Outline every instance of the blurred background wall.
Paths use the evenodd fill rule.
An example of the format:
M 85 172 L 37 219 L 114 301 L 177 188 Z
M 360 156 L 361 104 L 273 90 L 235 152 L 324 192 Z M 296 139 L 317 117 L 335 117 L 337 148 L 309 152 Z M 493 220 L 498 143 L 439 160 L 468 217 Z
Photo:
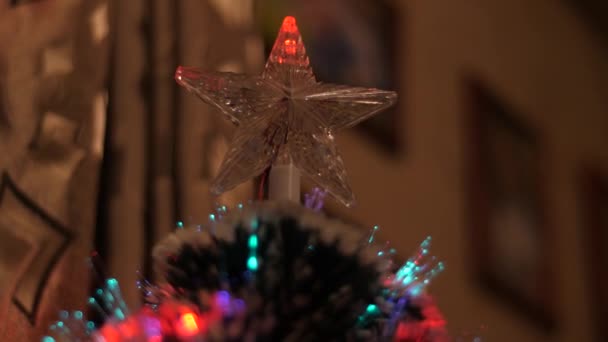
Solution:
M 104 18 L 108 8 L 105 1 L 87 1 L 68 0 L 31 2 L 0 1 L 0 270 L 0 341 L 37 341 L 62 306 L 75 308 L 87 298 L 92 278 L 85 261 L 93 248 L 97 205 L 97 185 L 104 141 L 106 89 L 104 82 L 108 72 L 107 23 Z
M 401 97 L 398 106 L 373 122 L 338 135 L 338 141 L 359 205 L 349 210 L 330 200 L 327 204 L 328 213 L 363 226 L 381 225 L 380 235 L 406 257 L 426 235 L 434 236 L 434 250 L 449 266 L 431 288 L 454 336 L 477 334 L 489 341 L 605 341 L 601 320 L 605 317 L 608 258 L 601 243 L 608 240 L 608 190 L 602 190 L 608 178 L 608 79 L 606 9 L 600 1 L 535 0 L 399 1 L 145 0 L 113 1 L 51 0 L 29 1 L 0 1 L 0 169 L 3 173 L 0 203 L 0 340 L 36 340 L 60 308 L 78 309 L 96 280 L 88 275 L 85 259 L 90 250 L 98 250 L 109 275 L 119 278 L 128 301 L 135 306 L 140 299 L 134 284 L 139 274 L 153 278 L 148 256 L 155 242 L 172 230 L 176 221 L 203 224 L 210 209 L 219 204 L 233 204 L 254 197 L 255 181 L 215 199 L 206 190 L 223 156 L 232 128 L 212 109 L 177 87 L 172 77 L 177 64 L 208 69 L 252 73 L 259 73 L 283 15 L 295 14 L 319 80 L 396 89 Z
M 384 227 L 384 237 L 395 243 L 400 251 L 413 250 L 415 244 L 427 234 L 434 236 L 437 250 L 448 263 L 448 269 L 435 284 L 433 290 L 454 332 L 475 328 L 475 324 L 486 325 L 485 337 L 490 341 L 592 341 L 594 332 L 591 306 L 600 305 L 596 294 L 591 293 L 588 274 L 587 235 L 593 228 L 585 223 L 579 175 L 588 164 L 605 170 L 608 166 L 608 122 L 606 40 L 585 17 L 563 1 L 516 1 L 466 1 L 462 2 L 426 1 L 401 2 L 399 8 L 403 16 L 402 29 L 406 36 L 399 44 L 405 66 L 399 82 L 406 96 L 400 127 L 405 148 L 399 159 L 388 159 L 354 134 L 344 134 L 340 143 L 359 204 L 358 209 L 344 213 L 368 224 L 376 223 Z M 477 281 L 475 274 L 475 250 L 485 248 L 472 243 L 472 227 L 476 208 L 469 199 L 476 180 L 470 178 L 477 149 L 470 144 L 471 109 L 468 82 L 472 78 L 477 79 L 515 110 L 514 117 L 535 128 L 538 140 L 543 206 L 548 218 L 546 238 L 540 244 L 554 250 L 549 266 L 554 274 L 554 329 L 544 330 L 528 315 L 510 302 L 512 297 L 496 293 Z M 591 272 L 601 272 L 606 280 L 606 268 L 596 268 Z

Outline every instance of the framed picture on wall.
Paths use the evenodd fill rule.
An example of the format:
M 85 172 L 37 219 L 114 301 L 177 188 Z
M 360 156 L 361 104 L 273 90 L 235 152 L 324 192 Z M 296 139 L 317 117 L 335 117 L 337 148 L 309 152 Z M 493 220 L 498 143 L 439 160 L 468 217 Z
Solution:
M 387 0 L 364 0 L 360 1 L 342 0 L 325 1 L 321 0 L 258 0 L 255 11 L 257 24 L 263 34 L 266 56 L 270 53 L 283 17 L 290 14 L 296 18 L 313 70 L 318 81 L 331 83 L 396 90 L 400 73 L 397 62 L 404 64 L 402 58 L 398 58 L 399 35 L 403 27 L 403 18 L 399 18 L 399 11 L 394 2 Z M 397 105 L 356 126 L 355 130 L 364 134 L 390 154 L 398 153 L 401 142 L 398 122 L 400 118 L 399 111 L 404 109 Z M 403 103 L 404 92 L 401 90 L 399 102 Z
M 586 270 L 591 300 L 590 305 L 595 331 L 596 341 L 608 341 L 608 327 L 605 321 L 608 316 L 608 281 L 608 251 L 606 247 L 608 243 L 608 174 L 598 167 L 588 167 L 582 173 L 581 187 L 583 223 L 584 229 L 583 241 L 584 245 Z
M 470 196 L 470 238 L 471 262 L 476 282 L 526 318 L 549 330 L 554 326 L 554 300 L 552 250 L 549 225 L 545 214 L 542 178 L 542 150 L 540 138 L 537 132 L 522 120 L 522 115 L 506 104 L 486 86 L 478 81 L 469 80 L 467 84 L 468 96 L 468 108 L 471 115 L 468 183 Z

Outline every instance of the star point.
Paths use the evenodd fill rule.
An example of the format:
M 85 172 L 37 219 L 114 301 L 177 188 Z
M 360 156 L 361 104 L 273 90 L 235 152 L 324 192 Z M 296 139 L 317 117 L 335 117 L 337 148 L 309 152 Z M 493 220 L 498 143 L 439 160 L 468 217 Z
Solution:
M 355 125 L 396 103 L 397 96 L 395 92 L 368 88 L 318 83 L 311 68 L 302 38 L 293 17 L 285 17 L 264 70 L 261 76 L 247 76 L 233 73 L 205 72 L 195 68 L 178 66 L 175 76 L 177 83 L 196 95 L 206 103 L 214 106 L 237 126 L 237 130 L 225 156 L 217 176 L 212 184 L 212 193 L 222 193 L 251 178 L 260 174 L 274 163 L 280 155 L 285 154 L 303 174 L 347 206 L 354 205 L 354 196 L 347 179 L 345 167 L 335 144 L 333 133 Z

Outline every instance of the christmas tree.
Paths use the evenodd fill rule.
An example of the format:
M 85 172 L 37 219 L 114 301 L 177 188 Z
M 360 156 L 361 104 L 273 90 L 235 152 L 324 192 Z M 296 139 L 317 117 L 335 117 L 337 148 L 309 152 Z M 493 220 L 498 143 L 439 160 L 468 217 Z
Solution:
M 269 199 L 239 205 L 233 208 L 220 207 L 210 215 L 208 224 L 188 227 L 178 222 L 177 231 L 158 244 L 154 251 L 154 265 L 162 280 L 155 285 L 143 279 L 139 284 L 146 304 L 140 309 L 128 308 L 121 297 L 118 281 L 110 278 L 89 299 L 89 304 L 103 320 L 97 323 L 87 320 L 81 311 L 61 312 L 44 341 L 446 341 L 445 322 L 424 289 L 445 267 L 429 253 L 431 238 L 424 239 L 417 252 L 403 264 L 396 263 L 395 249 L 376 240 L 377 226 L 366 232 L 324 216 L 321 211 L 325 194 L 329 194 L 346 206 L 353 206 L 355 199 L 347 180 L 345 168 L 334 141 L 335 132 L 355 125 L 394 104 L 397 96 L 391 91 L 321 83 L 316 80 L 294 17 L 285 17 L 262 75 L 251 77 L 234 73 L 206 72 L 195 68 L 179 67 L 175 76 L 178 83 L 215 107 L 238 127 L 211 190 L 217 195 L 259 175 L 269 186 Z M 300 174 L 318 185 L 300 206 Z

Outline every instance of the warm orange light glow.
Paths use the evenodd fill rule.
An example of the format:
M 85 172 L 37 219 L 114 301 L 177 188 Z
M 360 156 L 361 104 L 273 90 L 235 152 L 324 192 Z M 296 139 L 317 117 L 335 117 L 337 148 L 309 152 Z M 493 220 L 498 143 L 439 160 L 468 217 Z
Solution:
M 192 313 L 186 313 L 181 316 L 178 325 L 178 329 L 180 335 L 187 336 L 191 336 L 195 335 L 199 332 L 199 328 L 197 323 L 196 316 Z

